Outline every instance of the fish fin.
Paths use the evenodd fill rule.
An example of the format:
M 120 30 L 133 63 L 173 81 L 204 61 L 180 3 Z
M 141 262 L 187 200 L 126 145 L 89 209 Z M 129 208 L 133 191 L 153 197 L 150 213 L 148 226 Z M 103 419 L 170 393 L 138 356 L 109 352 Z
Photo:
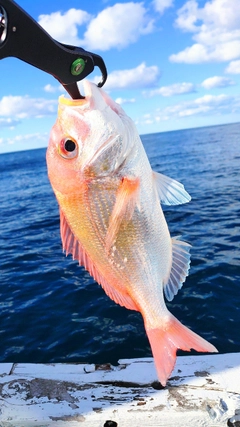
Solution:
M 163 328 L 147 329 L 146 330 L 151 347 L 157 372 L 159 380 L 164 387 L 175 365 L 177 349 L 180 349 L 186 351 L 193 349 L 200 352 L 218 352 L 214 346 L 179 322 L 172 314 L 171 317 Z
M 67 257 L 70 254 L 72 254 L 73 259 L 79 261 L 79 264 L 85 267 L 86 263 L 86 255 L 81 245 L 77 239 L 76 239 L 69 226 L 64 214 L 62 210 L 60 208 L 60 231 L 62 243 L 63 250 L 66 254 Z
M 191 197 L 184 188 L 182 184 L 175 180 L 162 174 L 155 172 L 153 172 L 154 181 L 156 186 L 157 192 L 161 203 L 167 205 L 177 205 L 186 203 L 190 201 Z
M 190 255 L 189 250 L 190 252 L 191 245 L 175 238 L 172 238 L 172 264 L 170 273 L 169 277 L 163 287 L 165 296 L 168 301 L 172 301 L 174 297 L 182 287 L 183 283 L 186 279 L 190 266 Z
M 118 304 L 127 308 L 131 310 L 139 310 L 135 303 L 132 299 L 128 294 L 123 294 L 117 290 L 112 286 L 108 283 L 101 273 L 99 273 L 91 259 L 84 249 L 80 243 L 76 238 L 70 228 L 64 214 L 60 208 L 60 229 L 63 248 L 67 255 L 72 254 L 73 259 L 78 261 L 80 265 L 84 267 L 88 271 L 95 281 L 99 283 L 110 298 Z
M 123 221 L 130 221 L 132 217 L 135 208 L 138 204 L 139 200 L 138 201 L 140 182 L 140 178 L 130 178 L 124 177 L 121 182 L 117 191 L 115 204 L 112 212 L 110 216 L 108 228 L 106 236 L 105 247 L 107 253 L 110 249 L 117 237 L 118 232 Z
M 101 278 L 103 277 L 97 273 L 95 280 L 101 285 L 105 292 L 108 296 L 110 298 L 116 303 L 128 309 L 132 310 L 139 311 L 139 308 L 128 294 L 123 294 L 108 284 L 105 279 Z

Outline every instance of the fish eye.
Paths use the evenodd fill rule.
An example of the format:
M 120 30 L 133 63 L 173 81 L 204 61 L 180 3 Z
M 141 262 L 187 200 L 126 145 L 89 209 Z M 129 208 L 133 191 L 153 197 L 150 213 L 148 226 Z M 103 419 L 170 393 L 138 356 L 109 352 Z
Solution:
M 59 148 L 59 153 L 62 157 L 67 159 L 71 159 L 76 157 L 78 153 L 78 148 L 77 143 L 73 140 L 67 137 L 68 138 L 64 138 L 60 143 Z
M 72 152 L 76 149 L 76 145 L 75 142 L 69 139 L 65 141 L 64 146 L 66 151 L 68 152 Z

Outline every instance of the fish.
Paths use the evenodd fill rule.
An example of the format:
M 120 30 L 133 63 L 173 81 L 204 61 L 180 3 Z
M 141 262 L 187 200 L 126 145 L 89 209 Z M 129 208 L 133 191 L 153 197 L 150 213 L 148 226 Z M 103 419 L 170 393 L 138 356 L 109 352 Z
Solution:
M 46 155 L 49 180 L 59 205 L 60 215 L 60 230 L 63 249 L 66 255 L 72 254 L 73 259 L 77 260 L 102 287 L 108 296 L 119 305 L 141 313 L 153 356 L 159 381 L 165 387 L 174 368 L 178 349 L 189 351 L 193 349 L 199 352 L 218 352 L 214 346 L 182 324 L 167 308 L 165 300 L 171 301 L 181 288 L 188 274 L 190 266 L 190 245 L 176 237 L 171 237 L 161 205 L 177 205 L 189 202 L 191 198 L 181 183 L 152 169 L 134 122 L 114 100 L 102 89 L 86 80 L 84 84 L 85 99 L 71 100 L 62 95 L 59 99 L 58 118 L 51 131 Z

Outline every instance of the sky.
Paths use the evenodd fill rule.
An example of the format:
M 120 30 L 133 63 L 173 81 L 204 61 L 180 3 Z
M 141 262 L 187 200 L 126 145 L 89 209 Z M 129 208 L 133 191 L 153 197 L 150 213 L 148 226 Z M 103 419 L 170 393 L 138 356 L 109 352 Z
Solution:
M 80 47 L 102 56 L 108 69 L 108 79 L 104 88 L 115 101 L 119 103 L 135 123 L 140 134 L 145 134 L 220 124 L 240 122 L 240 13 L 239 0 L 147 0 L 143 1 L 85 0 L 42 0 L 38 2 L 27 0 L 18 0 L 18 4 L 24 9 L 58 41 Z M 57 117 L 58 97 L 66 92 L 53 77 L 15 58 L 6 58 L 0 61 L 0 153 L 44 147 L 48 144 L 49 132 Z M 96 82 L 100 81 L 100 74 L 98 68 L 87 79 Z

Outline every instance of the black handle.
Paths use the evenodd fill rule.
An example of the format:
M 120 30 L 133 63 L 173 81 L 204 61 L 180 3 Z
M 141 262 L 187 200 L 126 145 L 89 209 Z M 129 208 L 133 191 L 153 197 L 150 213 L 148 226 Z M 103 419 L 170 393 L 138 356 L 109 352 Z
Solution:
M 0 0 L 0 59 L 11 56 L 16 57 L 52 75 L 69 91 L 73 83 L 83 79 L 93 71 L 95 64 L 99 67 L 102 73 L 102 80 L 99 84 L 100 87 L 104 84 L 107 78 L 107 72 L 105 64 L 101 57 L 95 54 L 90 53 L 79 47 L 70 46 L 60 43 L 55 40 L 34 20 L 19 6 L 12 0 Z

